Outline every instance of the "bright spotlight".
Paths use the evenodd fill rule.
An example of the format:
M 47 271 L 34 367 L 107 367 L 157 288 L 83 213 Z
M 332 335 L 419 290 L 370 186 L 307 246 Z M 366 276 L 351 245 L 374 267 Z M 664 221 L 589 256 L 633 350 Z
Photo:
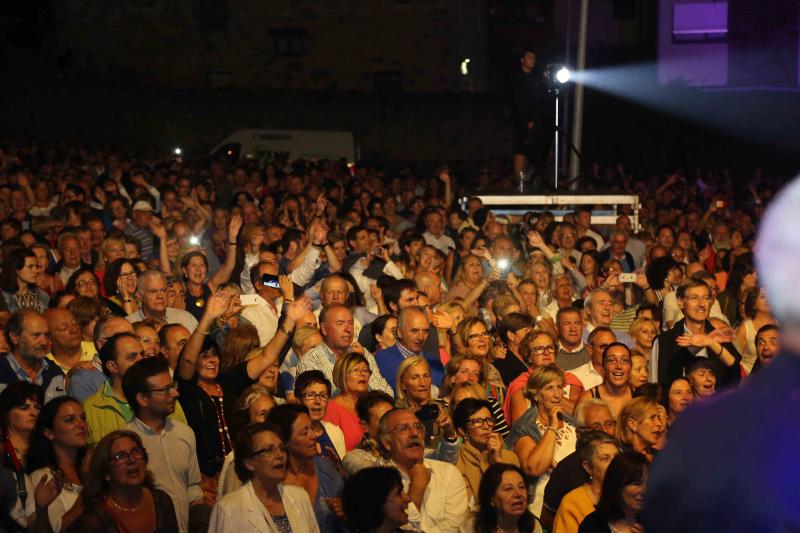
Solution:
M 469 66 L 470 60 L 469 58 L 465 58 L 461 63 L 460 67 L 461 73 L 463 76 L 467 76 L 469 73 Z
M 177 147 L 174 149 L 174 153 L 176 156 L 180 156 L 182 153 L 182 152 L 181 148 Z
M 557 71 L 556 76 L 556 80 L 562 84 L 566 83 L 570 80 L 571 74 L 570 70 L 566 67 L 562 67 Z

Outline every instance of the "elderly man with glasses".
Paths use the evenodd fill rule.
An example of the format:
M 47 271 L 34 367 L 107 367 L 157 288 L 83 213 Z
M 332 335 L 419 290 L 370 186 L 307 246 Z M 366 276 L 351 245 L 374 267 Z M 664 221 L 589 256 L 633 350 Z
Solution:
M 378 438 L 392 464 L 400 473 L 404 489 L 411 499 L 407 511 L 410 526 L 416 531 L 458 532 L 465 524 L 467 517 L 467 495 L 462 475 L 453 465 L 424 457 L 425 447 L 425 434 L 424 426 L 414 414 L 405 409 L 394 409 L 383 415 L 379 423 Z
M 651 382 L 661 383 L 668 389 L 672 381 L 683 376 L 684 367 L 695 357 L 707 358 L 714 364 L 721 387 L 738 384 L 741 379 L 741 356 L 731 342 L 731 334 L 715 329 L 708 319 L 713 297 L 708 286 L 704 281 L 690 278 L 678 288 L 676 295 L 684 318 L 675 323 L 673 328 L 657 337 L 650 359 L 649 375 Z

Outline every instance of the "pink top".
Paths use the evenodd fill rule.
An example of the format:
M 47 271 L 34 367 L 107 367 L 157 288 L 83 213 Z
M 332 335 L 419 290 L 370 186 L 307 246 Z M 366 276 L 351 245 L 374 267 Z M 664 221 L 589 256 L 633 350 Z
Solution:
M 357 415 L 353 414 L 340 405 L 334 400 L 329 402 L 327 408 L 326 413 L 323 419 L 338 426 L 342 431 L 344 435 L 346 450 L 349 451 L 355 448 L 362 438 L 364 433 Z

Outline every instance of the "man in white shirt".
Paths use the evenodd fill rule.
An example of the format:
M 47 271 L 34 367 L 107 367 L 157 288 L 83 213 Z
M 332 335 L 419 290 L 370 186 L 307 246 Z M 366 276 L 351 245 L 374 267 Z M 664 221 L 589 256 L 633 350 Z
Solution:
M 455 249 L 455 241 L 444 233 L 444 219 L 441 213 L 433 207 L 425 213 L 424 222 L 426 230 L 423 234 L 426 243 L 436 248 L 446 255 L 451 250 Z
M 446 533 L 457 533 L 467 520 L 467 493 L 462 475 L 453 465 L 440 461 L 424 458 L 425 427 L 414 414 L 405 409 L 395 409 L 384 414 L 379 423 L 378 438 L 392 463 L 399 470 L 403 483 L 403 487 L 411 499 L 407 509 L 409 524 L 415 531 L 424 531 Z
M 342 268 L 351 274 L 357 285 L 356 289 L 360 291 L 364 299 L 365 307 L 372 313 L 378 314 L 377 304 L 372 294 L 371 285 L 376 283 L 376 279 L 371 279 L 364 274 L 373 259 L 381 259 L 385 264 L 381 272 L 396 279 L 403 278 L 402 272 L 389 256 L 388 250 L 383 246 L 375 250 L 370 250 L 369 232 L 362 226 L 354 226 L 347 231 L 347 243 L 351 252 L 345 259 Z
M 71 233 L 66 233 L 61 235 L 58 241 L 58 247 L 60 258 L 58 275 L 65 287 L 73 273 L 81 267 L 81 258 L 80 243 L 78 237 Z
M 167 307 L 166 303 L 167 281 L 164 273 L 153 268 L 143 273 L 138 280 L 136 296 L 140 304 L 140 310 L 125 317 L 129 322 L 134 323 L 141 321 L 147 318 L 155 318 L 170 324 L 178 323 L 184 326 L 192 333 L 197 326 L 197 321 L 191 314 L 184 310 Z
M 602 354 L 606 347 L 617 340 L 613 331 L 609 328 L 605 326 L 599 326 L 590 333 L 586 345 L 587 351 L 590 361 L 570 371 L 582 382 L 585 391 L 602 383 L 604 378 L 604 372 L 602 362 Z
M 251 282 L 258 297 L 258 303 L 251 305 L 245 306 L 240 314 L 251 323 L 258 331 L 261 346 L 265 346 L 274 336 L 277 330 L 281 310 L 283 303 L 283 298 L 279 289 L 264 282 L 264 276 L 270 276 L 277 280 L 279 269 L 276 257 L 276 261 L 260 261 L 251 271 Z
M 166 492 L 172 499 L 181 533 L 189 531 L 190 507 L 204 505 L 200 471 L 197 456 L 195 435 L 190 427 L 169 417 L 175 411 L 178 395 L 177 387 L 169 373 L 166 360 L 159 357 L 141 359 L 130 367 L 123 376 L 122 387 L 126 398 L 136 417 L 124 427 L 140 435 L 148 455 L 148 470 L 154 474 L 156 487 Z M 210 514 L 210 509 L 204 508 L 191 510 L 194 516 Z

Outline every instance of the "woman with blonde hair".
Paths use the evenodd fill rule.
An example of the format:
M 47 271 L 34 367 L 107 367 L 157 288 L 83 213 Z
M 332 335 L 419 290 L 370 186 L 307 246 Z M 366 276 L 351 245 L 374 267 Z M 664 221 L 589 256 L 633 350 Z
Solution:
M 537 304 L 539 309 L 544 309 L 552 301 L 552 292 L 553 270 L 550 263 L 540 260 L 533 260 L 529 264 L 526 278 L 533 281 L 536 286 L 537 292 Z M 555 273 L 561 273 L 560 269 Z
M 429 363 L 421 356 L 411 356 L 402 361 L 397 372 L 396 398 L 395 407 L 408 409 L 417 414 L 418 418 L 426 427 L 426 447 L 436 448 L 440 439 L 444 435 L 456 436 L 445 400 L 437 399 L 438 391 L 432 384 Z
M 442 359 L 445 365 L 449 360 L 450 354 L 454 353 L 451 336 L 455 336 L 458 326 L 464 319 L 467 314 L 467 309 L 462 298 L 456 298 L 441 305 L 437 308 L 434 320 L 434 324 L 437 328 L 440 349 L 443 348 L 446 359 Z
M 557 338 L 547 330 L 533 329 L 525 336 L 520 344 L 520 351 L 522 356 L 530 365 L 529 370 L 523 373 L 510 383 L 506 393 L 506 401 L 504 405 L 504 410 L 508 420 L 512 423 L 526 413 L 531 405 L 530 400 L 525 396 L 525 391 L 529 377 L 536 368 L 546 365 L 555 365 L 557 348 Z M 562 399 L 565 412 L 572 412 L 575 404 L 583 391 L 581 381 L 571 373 L 567 372 L 565 376 L 565 382 L 564 389 L 565 395 Z
M 627 450 L 640 452 L 652 461 L 656 452 L 655 448 L 659 443 L 659 439 L 665 430 L 664 424 L 658 403 L 652 398 L 641 396 L 629 401 L 619 414 L 617 425 L 617 437 L 620 442 Z
M 358 398 L 369 390 L 369 381 L 372 371 L 366 358 L 360 353 L 351 352 L 338 359 L 334 366 L 332 374 L 332 381 L 341 393 L 329 402 L 323 420 L 338 426 L 344 434 L 346 451 L 350 451 L 359 443 L 364 433 L 364 429 L 361 425 L 356 409 L 356 405 Z
M 313 326 L 302 326 L 295 331 L 292 341 L 292 349 L 297 356 L 299 358 L 312 349 L 320 344 L 323 340 L 319 329 Z
M 449 397 L 453 388 L 462 383 L 473 383 L 479 386 L 484 392 L 480 398 L 488 401 L 491 406 L 492 413 L 496 421 L 494 431 L 500 433 L 503 437 L 507 436 L 509 429 L 501 405 L 494 396 L 490 394 L 491 389 L 488 385 L 486 375 L 486 361 L 479 356 L 466 353 L 452 358 L 446 367 L 440 397 L 445 398 Z M 455 407 L 451 405 L 451 412 Z
M 645 317 L 639 317 L 633 321 L 629 329 L 629 333 L 634 342 L 631 352 L 639 352 L 649 359 L 649 357 L 652 351 L 653 343 L 658 331 L 655 321 Z
M 485 278 L 482 265 L 480 258 L 474 255 L 469 255 L 464 259 L 462 264 L 455 276 L 450 289 L 447 293 L 446 300 L 449 301 L 458 297 L 466 299 L 469 294 L 478 290 L 485 286 L 488 282 Z
M 462 399 L 471 398 L 483 400 L 487 400 L 487 396 L 485 391 L 479 384 L 471 382 L 463 382 L 454 386 L 447 396 L 446 399 L 452 415 L 453 410 Z
M 466 353 L 483 358 L 485 362 L 486 378 L 489 388 L 489 394 L 502 404 L 505 398 L 505 387 L 500 374 L 494 366 L 490 364 L 490 353 L 492 345 L 492 339 L 484 322 L 478 318 L 470 317 L 461 321 L 456 329 L 455 342 L 456 353 L 461 354 Z
M 514 451 L 519 458 L 522 467 L 528 477 L 529 483 L 535 485 L 534 496 L 531 510 L 535 516 L 540 516 L 542 508 L 544 491 L 552 470 L 563 458 L 575 451 L 577 437 L 575 420 L 563 408 L 565 373 L 553 363 L 536 368 L 528 379 L 525 395 L 531 400 L 531 408 L 513 424 L 506 445 Z

